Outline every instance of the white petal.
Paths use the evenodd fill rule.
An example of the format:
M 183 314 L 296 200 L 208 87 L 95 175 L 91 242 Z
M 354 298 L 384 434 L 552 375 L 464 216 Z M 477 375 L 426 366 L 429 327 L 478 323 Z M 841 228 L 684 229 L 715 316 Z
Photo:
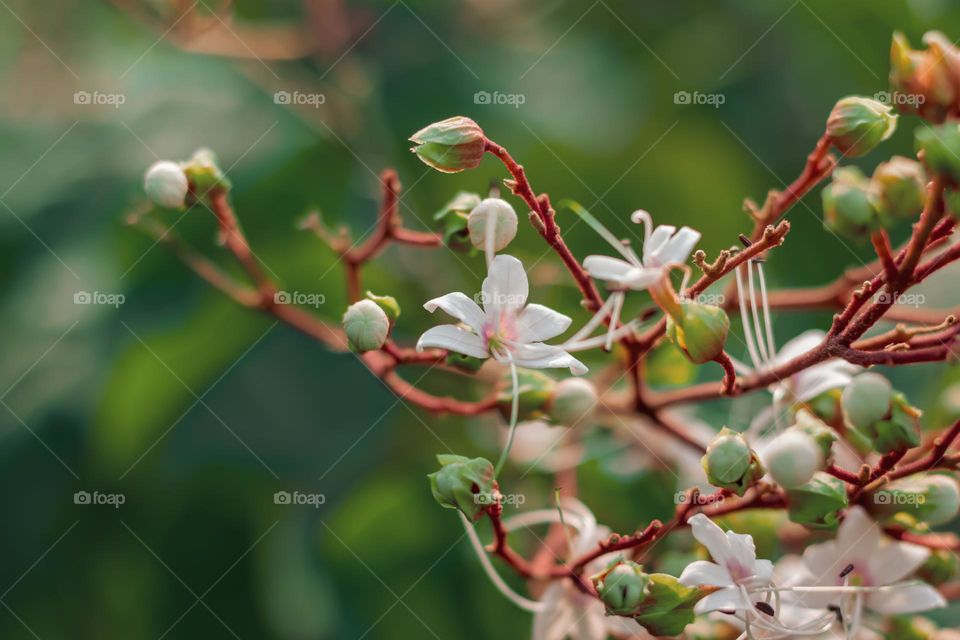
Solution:
M 866 596 L 866 606 L 875 611 L 882 614 L 898 614 L 913 613 L 946 606 L 945 598 L 935 589 L 928 584 L 917 584 L 897 588 L 887 591 L 871 593 Z
M 779 350 L 773 362 L 778 365 L 785 363 L 817 347 L 823 340 L 826 334 L 820 330 L 808 330 L 785 343 Z
M 516 329 L 518 333 L 518 340 L 522 342 L 537 342 L 552 338 L 566 331 L 571 323 L 571 319 L 567 316 L 542 305 L 536 304 L 529 304 L 521 311 L 516 320 Z
M 727 566 L 729 560 L 732 556 L 728 538 L 720 527 L 703 514 L 696 514 L 688 521 L 694 536 L 708 551 L 715 562 L 722 565 Z
M 522 308 L 526 302 L 529 291 L 528 279 L 522 264 L 517 258 L 507 255 L 499 255 L 494 258 L 489 268 L 488 275 L 482 283 L 483 305 L 487 316 L 494 316 L 503 311 L 516 311 Z
M 726 535 L 731 556 L 726 565 L 731 572 L 736 575 L 738 570 L 744 574 L 736 577 L 744 577 L 755 574 L 756 554 L 754 542 L 752 536 L 745 534 L 739 534 L 732 531 L 727 531 Z M 772 565 L 771 563 L 767 577 L 772 574 Z
M 712 562 L 704 561 L 696 561 L 685 567 L 678 580 L 683 586 L 694 587 L 700 585 L 723 586 L 731 586 L 735 583 L 726 568 Z
M 478 336 L 454 325 L 439 325 L 428 330 L 418 339 L 417 349 L 422 350 L 429 347 L 445 349 L 469 356 L 480 358 L 488 358 L 489 354 L 482 339 Z
M 583 262 L 583 266 L 590 276 L 600 280 L 621 283 L 631 271 L 637 270 L 636 266 L 624 260 L 603 255 L 590 255 L 585 258 Z
M 830 541 L 809 546 L 803 551 L 802 558 L 805 566 L 812 575 L 817 577 L 817 584 L 840 584 L 836 577 L 845 568 L 846 562 L 842 567 L 838 563 L 842 561 L 837 554 L 835 541 Z
M 512 353 L 515 364 L 522 367 L 531 368 L 569 368 L 574 375 L 582 375 L 588 372 L 588 368 L 562 348 L 538 342 L 524 344 L 514 349 Z
M 898 581 L 915 572 L 930 555 L 930 549 L 914 544 L 892 541 L 878 549 L 869 559 L 868 572 L 873 583 L 877 585 L 891 584 Z
M 707 595 L 696 603 L 694 610 L 696 614 L 703 614 L 711 611 L 726 610 L 732 611 L 745 609 L 751 605 L 745 602 L 738 587 L 728 587 Z
M 794 384 L 793 392 L 800 402 L 811 400 L 828 391 L 846 386 L 851 381 L 851 377 L 848 373 L 835 370 L 827 366 L 816 366 L 795 375 L 793 380 Z
M 880 540 L 880 528 L 875 521 L 871 519 L 863 507 L 855 506 L 848 510 L 846 516 L 840 526 L 835 539 L 837 558 L 861 559 L 869 559 L 877 550 Z M 841 564 L 840 570 L 844 569 Z
M 665 265 L 671 263 L 677 263 L 682 264 L 686 262 L 691 252 L 701 237 L 700 233 L 688 227 L 683 227 L 664 245 L 657 250 L 654 259 L 658 264 Z
M 643 248 L 644 266 L 663 266 L 662 262 L 657 265 L 654 261 L 658 252 L 669 240 L 676 230 L 675 226 L 669 225 L 661 225 L 654 228 L 649 239 Z
M 424 304 L 424 308 L 432 314 L 438 307 L 446 313 L 469 326 L 478 334 L 482 333 L 485 320 L 484 312 L 474 301 L 464 294 L 459 292 L 454 292 L 431 300 Z

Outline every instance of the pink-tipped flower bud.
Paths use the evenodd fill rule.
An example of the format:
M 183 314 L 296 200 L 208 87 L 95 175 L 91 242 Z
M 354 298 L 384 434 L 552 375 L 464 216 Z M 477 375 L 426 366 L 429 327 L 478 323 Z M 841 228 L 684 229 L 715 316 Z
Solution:
M 453 173 L 478 167 L 485 151 L 485 135 L 475 121 L 462 116 L 456 116 L 429 125 L 412 135 L 409 140 L 416 144 L 411 150 L 426 164 L 444 173 Z

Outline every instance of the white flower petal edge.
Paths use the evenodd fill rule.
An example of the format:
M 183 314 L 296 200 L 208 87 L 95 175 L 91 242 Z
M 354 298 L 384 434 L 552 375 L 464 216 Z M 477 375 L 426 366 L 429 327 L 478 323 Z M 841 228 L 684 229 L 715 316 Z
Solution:
M 571 323 L 571 318 L 540 304 L 526 304 L 529 292 L 529 283 L 522 263 L 512 256 L 498 255 L 491 262 L 488 274 L 482 285 L 482 308 L 462 292 L 454 292 L 428 301 L 423 308 L 432 313 L 439 308 L 461 322 L 465 326 L 443 325 L 429 329 L 418 339 L 417 350 L 435 347 L 482 359 L 493 357 L 502 362 L 529 368 L 567 368 L 577 376 L 588 372 L 587 367 L 561 347 L 544 344 L 542 340 L 550 339 L 566 331 Z

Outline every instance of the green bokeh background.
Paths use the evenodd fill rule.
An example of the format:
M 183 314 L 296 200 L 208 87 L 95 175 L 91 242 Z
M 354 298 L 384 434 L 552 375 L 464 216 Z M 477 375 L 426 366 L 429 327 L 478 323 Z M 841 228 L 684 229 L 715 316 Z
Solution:
M 960 38 L 960 6 L 946 0 L 765 0 L 526 2 L 507 0 L 356 2 L 238 0 L 218 18 L 207 17 L 211 39 L 185 33 L 192 19 L 177 21 L 190 1 L 5 0 L 0 7 L 0 289 L 1 350 L 0 489 L 4 506 L 0 540 L 0 637 L 7 638 L 315 638 L 514 638 L 528 634 L 529 617 L 508 605 L 486 582 L 452 513 L 436 507 L 425 480 L 439 451 L 491 456 L 490 423 L 433 417 L 401 404 L 349 354 L 335 355 L 272 320 L 238 308 L 193 276 L 161 246 L 123 225 L 124 216 L 140 203 L 142 170 L 157 158 L 185 159 L 200 144 L 215 148 L 234 183 L 233 199 L 256 252 L 286 290 L 324 294 L 317 314 L 336 321 L 344 308 L 343 275 L 331 252 L 294 224 L 314 208 L 361 237 L 375 220 L 379 170 L 394 166 L 406 188 L 402 210 L 408 226 L 421 229 L 458 188 L 483 192 L 504 173 L 492 159 L 475 171 L 448 177 L 429 170 L 407 151 L 406 137 L 427 123 L 460 113 L 471 117 L 526 166 L 535 189 L 582 202 L 619 234 L 637 234 L 626 218 L 635 207 L 647 208 L 658 222 L 693 225 L 704 233 L 701 247 L 713 255 L 750 227 L 740 205 L 796 176 L 837 97 L 884 91 L 890 34 L 901 28 L 916 45 L 929 28 Z M 408 343 L 433 322 L 419 304 L 448 290 L 476 291 L 483 269 L 481 256 L 393 248 L 365 273 L 368 288 L 397 296 L 405 310 L 396 334 Z M 793 232 L 767 268 L 773 286 L 819 284 L 866 258 L 870 249 L 823 233 L 817 192 L 792 212 Z M 657 471 L 613 478 L 599 459 L 583 468 L 581 492 L 602 521 L 624 531 L 671 511 L 672 475 Z M 575 290 L 534 232 L 524 225 L 511 251 L 531 267 L 537 299 L 585 321 Z M 925 366 L 897 379 L 935 419 L 937 394 L 954 374 L 944 366 Z M 197 209 L 176 224 L 183 237 L 224 264 L 230 260 L 213 244 L 213 221 Z M 505 479 L 535 507 L 551 503 L 552 477 L 508 471 Z M 568 212 L 559 213 L 574 252 L 581 257 L 604 246 Z M 827 323 L 827 313 L 777 317 L 779 337 Z M 322 493 L 326 502 L 316 509 L 273 504 L 280 490 Z M 124 494 L 120 508 L 73 504 L 76 491 Z M 916 120 L 906 118 L 883 152 L 909 154 Z M 324 94 L 320 107 L 275 104 L 274 91 Z M 463 397 L 479 393 L 456 380 L 430 374 L 421 384 Z M 78 291 L 124 294 L 120 307 L 73 304 Z M 120 107 L 74 104 L 76 91 L 123 94 Z M 476 104 L 477 91 L 523 95 L 522 106 Z M 676 104 L 677 91 L 723 95 L 721 106 Z M 956 303 L 948 285 L 928 288 L 929 305 Z M 719 425 L 730 412 L 719 402 L 702 410 Z M 295 54 L 293 60 L 275 59 L 262 48 Z M 237 55 L 195 53 L 213 45 Z

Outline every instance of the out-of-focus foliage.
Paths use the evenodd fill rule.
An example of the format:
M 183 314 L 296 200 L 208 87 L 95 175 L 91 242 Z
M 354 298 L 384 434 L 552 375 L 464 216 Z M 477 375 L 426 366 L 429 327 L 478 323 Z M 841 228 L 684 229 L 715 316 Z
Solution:
M 661 223 L 696 226 L 709 256 L 730 245 L 748 224 L 740 202 L 793 179 L 839 96 L 885 91 L 890 33 L 901 28 L 914 43 L 929 28 L 960 38 L 960 7 L 946 0 L 852 0 L 523 2 L 516 0 L 339 2 L 240 0 L 214 16 L 219 3 L 170 0 L 7 0 L 0 9 L 0 316 L 3 325 L 0 451 L 3 505 L 0 638 L 87 638 L 261 638 L 523 638 L 530 622 L 486 584 L 451 513 L 436 506 L 425 480 L 437 452 L 493 456 L 492 424 L 431 417 L 397 402 L 350 354 L 334 355 L 271 320 L 234 306 L 195 278 L 163 247 L 122 224 L 141 200 L 142 171 L 158 158 L 185 159 L 199 146 L 215 148 L 234 186 L 232 197 L 257 254 L 288 291 L 324 294 L 316 313 L 337 320 L 345 310 L 342 271 L 329 250 L 294 224 L 312 209 L 363 236 L 375 218 L 381 168 L 396 167 L 405 186 L 402 211 L 409 227 L 422 228 L 458 190 L 485 193 L 503 170 L 489 159 L 477 170 L 445 177 L 424 167 L 407 149 L 406 137 L 428 123 L 461 113 L 472 118 L 525 165 L 535 188 L 582 202 L 618 234 L 641 238 L 627 214 L 643 206 Z M 367 289 L 395 296 L 404 308 L 396 333 L 409 341 L 425 324 L 418 303 L 445 291 L 478 289 L 482 256 L 392 248 L 365 275 Z M 793 232 L 768 266 L 773 285 L 814 285 L 861 261 L 870 249 L 823 234 L 817 191 L 792 211 Z M 622 531 L 671 512 L 672 495 L 648 497 L 650 486 L 673 484 L 671 472 L 611 473 L 610 449 L 582 469 L 581 490 L 600 520 Z M 542 302 L 585 320 L 573 288 L 521 215 L 521 229 L 511 251 L 525 259 Z M 929 401 L 956 375 L 930 367 L 896 382 L 935 420 L 943 413 Z M 228 266 L 213 240 L 213 221 L 195 211 L 169 218 L 183 237 Z M 501 481 L 527 497 L 526 507 L 552 504 L 553 477 L 509 469 Z M 603 249 L 602 241 L 561 211 L 569 242 L 578 256 Z M 751 400 L 705 408 L 715 424 L 749 421 Z M 910 155 L 915 118 L 905 117 L 883 155 Z M 780 337 L 827 321 L 826 313 L 777 317 Z M 690 373 L 666 350 L 656 360 L 664 384 L 683 382 Z M 74 504 L 77 491 L 124 494 L 122 506 Z M 323 504 L 276 504 L 275 493 L 324 494 Z M 464 397 L 462 384 L 431 374 L 421 383 Z M 123 304 L 74 304 L 79 292 L 113 296 Z M 942 303 L 946 278 L 937 278 L 924 291 L 928 304 Z M 720 94 L 723 104 L 696 104 L 696 96 Z M 871 155 L 857 161 L 869 174 L 879 159 Z

